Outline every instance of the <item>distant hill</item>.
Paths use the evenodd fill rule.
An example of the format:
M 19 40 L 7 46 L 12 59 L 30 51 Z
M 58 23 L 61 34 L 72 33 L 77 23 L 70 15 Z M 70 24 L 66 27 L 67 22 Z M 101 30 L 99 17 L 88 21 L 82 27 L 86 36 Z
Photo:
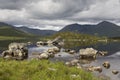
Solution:
M 17 29 L 22 31 L 26 33 L 30 33 L 36 35 L 44 36 L 48 36 L 52 35 L 56 33 L 56 31 L 50 30 L 42 30 L 29 28 L 25 26 L 21 26 L 23 27 L 17 27 Z
M 104 21 L 102 22 L 98 23 L 100 24 L 94 25 L 82 25 L 75 23 L 77 24 L 71 24 L 66 26 L 58 32 L 66 32 L 67 31 L 80 33 L 93 35 L 102 36 L 112 37 L 116 37 L 120 36 L 120 26 L 117 26 L 117 25 L 110 22 Z
M 24 37 L 31 36 L 33 34 L 28 34 L 19 30 L 18 30 L 13 26 L 6 23 L 0 22 L 0 36 L 7 36 L 12 37 L 10 36 L 15 37 Z

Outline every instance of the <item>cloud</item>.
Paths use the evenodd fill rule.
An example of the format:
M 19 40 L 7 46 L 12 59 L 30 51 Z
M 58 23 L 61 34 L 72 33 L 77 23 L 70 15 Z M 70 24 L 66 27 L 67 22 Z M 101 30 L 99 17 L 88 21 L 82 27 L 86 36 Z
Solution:
M 90 20 L 88 19 L 97 20 L 109 20 L 120 19 L 120 13 L 119 15 L 120 11 L 120 1 L 119 3 L 120 0 L 107 0 L 103 2 L 97 2 L 97 3 L 90 6 L 89 10 L 79 12 L 79 13 L 73 15 L 75 16 L 72 16 L 72 18 L 77 19 L 86 19 Z
M 15 25 L 27 25 L 30 27 L 42 29 L 51 29 L 58 30 L 64 27 L 65 25 L 75 23 L 83 23 L 81 24 L 90 23 L 97 23 L 103 20 L 106 20 L 114 22 L 118 24 L 120 24 L 120 0 L 0 0 L 0 17 L 1 15 L 0 21 L 6 22 Z
M 27 5 L 25 4 L 29 2 L 29 0 L 0 0 L 0 8 L 3 9 L 10 9 L 11 10 L 24 8 L 25 5 Z
M 33 18 L 44 19 L 63 19 L 67 17 L 71 16 L 75 13 L 78 13 L 76 12 L 82 11 L 89 8 L 89 5 L 94 1 L 92 0 L 91 1 L 91 2 L 88 0 L 40 0 L 40 1 L 32 3 L 29 5 L 28 5 L 27 9 L 28 7 L 28 12 L 30 13 Z

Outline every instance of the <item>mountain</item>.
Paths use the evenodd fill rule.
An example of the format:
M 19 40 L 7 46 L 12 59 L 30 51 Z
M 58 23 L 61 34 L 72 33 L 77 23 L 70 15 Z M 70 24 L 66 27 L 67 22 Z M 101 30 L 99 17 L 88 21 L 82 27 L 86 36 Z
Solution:
M 17 29 L 22 31 L 26 33 L 30 33 L 36 35 L 47 36 L 52 35 L 56 33 L 56 31 L 50 30 L 44 30 L 34 29 L 23 26 L 21 27 L 17 27 Z
M 13 26 L 6 23 L 0 22 L 0 36 L 7 36 L 12 37 L 10 36 L 15 37 L 22 37 L 31 36 L 31 34 L 28 34 L 19 30 L 18 30 Z
M 106 21 L 102 21 L 104 22 L 101 22 L 96 25 L 82 25 L 75 23 L 76 24 L 71 24 L 66 26 L 58 32 L 66 32 L 67 31 L 80 33 L 93 35 L 102 36 L 112 37 L 116 37 L 120 36 L 120 26 L 117 25 L 113 23 Z

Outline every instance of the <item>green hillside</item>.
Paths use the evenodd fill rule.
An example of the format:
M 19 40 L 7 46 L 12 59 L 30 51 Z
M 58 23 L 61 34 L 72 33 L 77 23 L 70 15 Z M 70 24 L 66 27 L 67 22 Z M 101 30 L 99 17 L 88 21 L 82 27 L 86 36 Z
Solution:
M 30 36 L 30 34 L 25 33 L 14 28 L 15 27 L 5 26 L 0 26 L 0 35 L 3 36 L 10 36 L 23 37 Z
M 5 23 L 0 22 L 0 40 L 17 40 L 29 38 L 34 36 L 34 35 L 26 33 L 16 29 L 14 26 L 10 25 L 9 25 Z

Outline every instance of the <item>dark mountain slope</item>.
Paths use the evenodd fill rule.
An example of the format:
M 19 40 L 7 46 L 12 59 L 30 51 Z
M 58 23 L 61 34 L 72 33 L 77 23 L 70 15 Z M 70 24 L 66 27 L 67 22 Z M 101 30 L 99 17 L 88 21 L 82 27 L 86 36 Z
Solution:
M 14 26 L 1 22 L 0 23 L 0 36 L 10 36 L 8 37 L 12 36 L 13 38 L 13 36 L 20 37 L 31 36 L 31 34 L 28 34 L 19 30 L 17 30 Z
M 110 22 L 104 21 L 96 25 L 87 25 L 73 24 L 65 26 L 62 30 L 58 31 L 61 32 L 67 32 L 65 31 L 76 32 L 86 34 L 95 35 L 100 36 L 115 37 L 120 36 L 120 26 L 117 26 L 117 25 Z
M 47 36 L 52 35 L 56 33 L 56 31 L 50 30 L 44 30 L 34 29 L 28 28 L 24 26 L 20 27 L 17 27 L 17 29 L 22 31 L 26 33 L 30 33 L 36 35 Z

